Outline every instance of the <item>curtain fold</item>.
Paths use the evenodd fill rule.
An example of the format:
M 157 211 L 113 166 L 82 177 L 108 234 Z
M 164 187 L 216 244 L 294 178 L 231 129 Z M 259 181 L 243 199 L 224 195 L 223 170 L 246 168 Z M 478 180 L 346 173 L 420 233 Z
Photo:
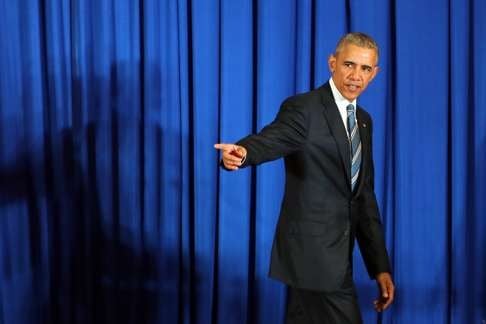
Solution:
M 340 36 L 351 30 L 370 33 L 380 44 L 380 73 L 358 102 L 373 116 L 376 191 L 397 287 L 397 298 L 391 309 L 378 316 L 371 307 L 377 291 L 375 282 L 369 280 L 357 250 L 354 257 L 355 277 L 365 323 L 482 323 L 486 318 L 486 220 L 483 216 L 486 209 L 486 69 L 485 65 L 486 3 L 481 0 L 386 1 L 274 0 L 261 1 L 181 0 L 106 0 L 100 1 L 0 0 L 0 323 L 283 323 L 286 301 L 285 286 L 267 277 L 271 244 L 283 193 L 284 176 L 282 160 L 235 172 L 218 169 L 219 156 L 212 144 L 219 142 L 233 142 L 271 122 L 285 97 L 315 88 L 329 79 L 327 60 Z

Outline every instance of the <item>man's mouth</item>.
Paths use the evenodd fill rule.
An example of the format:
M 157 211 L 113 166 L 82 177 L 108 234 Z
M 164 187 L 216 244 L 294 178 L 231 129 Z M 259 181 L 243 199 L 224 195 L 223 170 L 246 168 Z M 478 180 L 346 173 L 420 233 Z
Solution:
M 353 91 L 357 91 L 360 87 L 358 85 L 348 84 L 347 86 L 348 90 Z

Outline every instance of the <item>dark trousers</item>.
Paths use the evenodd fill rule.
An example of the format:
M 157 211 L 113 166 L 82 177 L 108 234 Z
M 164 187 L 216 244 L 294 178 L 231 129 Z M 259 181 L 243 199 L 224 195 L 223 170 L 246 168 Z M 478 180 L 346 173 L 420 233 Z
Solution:
M 352 276 L 352 270 L 348 269 L 342 288 L 336 292 L 328 293 L 289 287 L 286 320 L 286 324 L 361 324 L 362 320 L 357 298 L 356 290 L 354 284 Z

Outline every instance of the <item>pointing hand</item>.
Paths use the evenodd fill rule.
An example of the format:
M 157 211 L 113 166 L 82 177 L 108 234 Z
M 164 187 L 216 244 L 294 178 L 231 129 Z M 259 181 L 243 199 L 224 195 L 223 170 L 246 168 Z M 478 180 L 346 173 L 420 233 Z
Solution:
M 238 170 L 242 163 L 246 157 L 247 153 L 246 149 L 244 147 L 233 144 L 228 144 L 221 143 L 213 145 L 215 148 L 222 151 L 222 160 L 225 167 L 230 170 Z

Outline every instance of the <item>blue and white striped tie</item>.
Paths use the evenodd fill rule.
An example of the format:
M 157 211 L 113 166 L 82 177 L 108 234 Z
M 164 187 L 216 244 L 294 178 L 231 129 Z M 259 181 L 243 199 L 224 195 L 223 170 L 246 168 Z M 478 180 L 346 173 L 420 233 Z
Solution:
M 361 144 L 359 132 L 357 122 L 356 124 L 355 110 L 353 105 L 349 104 L 347 107 L 347 122 L 349 135 L 351 159 L 351 186 L 352 190 L 354 190 L 358 179 L 360 170 L 361 162 Z

